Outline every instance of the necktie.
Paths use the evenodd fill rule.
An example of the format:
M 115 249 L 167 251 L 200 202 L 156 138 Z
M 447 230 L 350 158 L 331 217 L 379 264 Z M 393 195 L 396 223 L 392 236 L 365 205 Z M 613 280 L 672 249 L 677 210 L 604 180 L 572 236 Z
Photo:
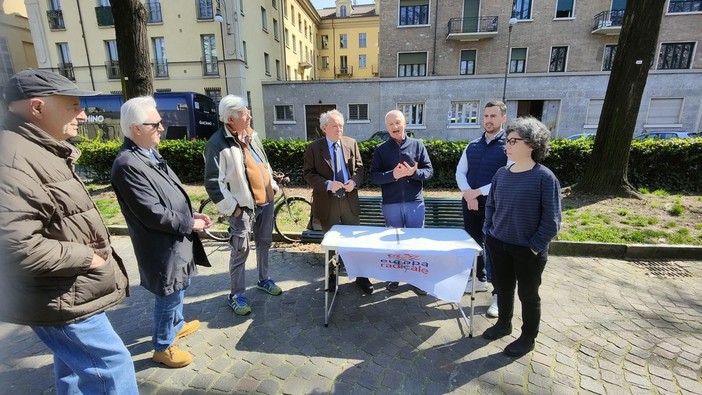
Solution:
M 334 156 L 333 161 L 334 159 L 334 175 L 335 181 L 339 181 L 343 183 L 345 182 L 343 173 L 342 164 L 342 158 L 343 156 L 340 149 L 340 144 L 336 141 L 333 145 Z

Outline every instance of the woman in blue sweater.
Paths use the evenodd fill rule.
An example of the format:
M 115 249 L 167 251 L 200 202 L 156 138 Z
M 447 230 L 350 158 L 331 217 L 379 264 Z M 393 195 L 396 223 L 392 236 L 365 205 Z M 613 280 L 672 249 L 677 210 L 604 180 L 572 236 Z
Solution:
M 522 332 L 518 339 L 507 346 L 504 351 L 507 355 L 519 357 L 533 350 L 539 327 L 541 311 L 539 291 L 542 273 L 547 262 L 549 243 L 558 232 L 561 220 L 560 183 L 550 169 L 540 164 L 548 153 L 550 132 L 543 123 L 531 117 L 514 119 L 506 128 L 506 155 L 514 164 L 499 169 L 492 180 L 492 186 L 486 202 L 486 213 L 484 225 L 485 244 L 493 264 L 493 280 L 498 290 L 498 322 L 483 333 L 484 338 L 492 340 L 511 334 L 515 289 L 518 283 L 518 295 L 522 305 Z

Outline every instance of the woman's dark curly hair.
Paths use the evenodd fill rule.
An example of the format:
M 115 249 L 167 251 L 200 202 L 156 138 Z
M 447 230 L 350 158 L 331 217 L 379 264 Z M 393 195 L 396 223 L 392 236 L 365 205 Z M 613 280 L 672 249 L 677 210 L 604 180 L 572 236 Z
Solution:
M 512 132 L 516 132 L 524 141 L 528 146 L 532 148 L 531 158 L 537 163 L 541 163 L 550 152 L 549 141 L 551 133 L 547 127 L 541 122 L 535 118 L 529 116 L 515 119 L 509 122 L 506 128 L 506 135 Z

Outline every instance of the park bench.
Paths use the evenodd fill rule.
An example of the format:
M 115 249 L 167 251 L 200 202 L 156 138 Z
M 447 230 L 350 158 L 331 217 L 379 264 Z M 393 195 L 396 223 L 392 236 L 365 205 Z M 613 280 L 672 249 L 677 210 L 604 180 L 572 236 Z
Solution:
M 464 228 L 461 199 L 455 198 L 425 197 L 425 227 L 430 228 Z M 369 226 L 385 226 L 381 205 L 381 196 L 359 196 L 360 212 L 359 218 L 360 225 Z M 306 230 L 302 232 L 301 241 L 307 243 L 321 243 L 324 233 L 320 230 Z

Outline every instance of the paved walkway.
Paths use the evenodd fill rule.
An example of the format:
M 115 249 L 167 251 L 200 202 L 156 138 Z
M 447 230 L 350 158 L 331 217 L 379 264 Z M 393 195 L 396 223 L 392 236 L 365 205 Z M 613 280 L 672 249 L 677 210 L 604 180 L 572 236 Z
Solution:
M 451 393 L 510 394 L 533 393 L 566 394 L 584 393 L 613 394 L 627 393 L 702 394 L 702 262 L 680 261 L 656 262 L 631 262 L 607 259 L 552 256 L 547 265 L 541 290 L 543 305 L 542 324 L 535 351 L 517 360 L 504 356 L 500 351 L 520 333 L 515 319 L 515 334 L 491 343 L 479 336 L 494 321 L 483 316 L 490 297 L 487 293 L 478 294 L 474 338 L 468 338 L 468 328 L 455 307 L 429 296 L 418 296 L 405 287 L 405 292 L 390 294 L 378 283 L 374 294 L 366 297 L 344 277 L 329 327 L 323 327 L 323 259 L 319 250 L 291 249 L 280 243 L 271 253 L 271 274 L 286 292 L 277 298 L 250 288 L 253 313 L 245 317 L 235 316 L 224 300 L 229 284 L 227 269 L 229 250 L 220 244 L 205 243 L 214 267 L 201 271 L 186 294 L 185 318 L 202 320 L 202 330 L 179 341 L 179 345 L 195 355 L 194 363 L 183 369 L 165 369 L 151 361 L 150 329 L 153 298 L 138 283 L 138 274 L 129 238 L 114 237 L 114 245 L 129 265 L 133 295 L 107 314 L 133 355 L 142 394 L 288 393 L 293 394 L 434 394 Z M 28 328 L 0 322 L 0 393 L 15 394 L 53 393 L 52 357 Z M 657 278 L 647 274 L 665 268 L 669 274 L 687 277 Z M 251 258 L 247 265 L 247 283 L 253 284 L 255 265 Z

